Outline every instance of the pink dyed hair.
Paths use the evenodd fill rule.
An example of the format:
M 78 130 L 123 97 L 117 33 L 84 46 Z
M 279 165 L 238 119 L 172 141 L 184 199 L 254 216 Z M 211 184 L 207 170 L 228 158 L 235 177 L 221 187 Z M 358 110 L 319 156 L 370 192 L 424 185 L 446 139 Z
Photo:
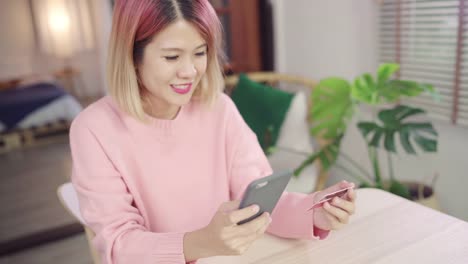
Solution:
M 182 19 L 194 25 L 206 42 L 208 47 L 208 64 L 206 74 L 202 79 L 194 95 L 203 101 L 213 103 L 218 93 L 224 86 L 221 63 L 224 57 L 222 50 L 222 27 L 215 11 L 208 0 L 117 0 L 115 3 L 109 47 L 107 73 L 110 93 L 122 109 L 139 119 L 143 119 L 142 95 L 138 81 L 136 66 L 141 63 L 146 45 L 150 43 L 156 34 L 175 21 Z

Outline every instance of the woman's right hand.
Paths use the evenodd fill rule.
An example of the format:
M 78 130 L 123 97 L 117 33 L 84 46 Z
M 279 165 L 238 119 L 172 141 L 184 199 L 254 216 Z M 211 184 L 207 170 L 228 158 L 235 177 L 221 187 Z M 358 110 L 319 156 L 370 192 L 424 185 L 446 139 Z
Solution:
M 241 255 L 258 239 L 265 233 L 271 221 L 270 215 L 266 212 L 254 219 L 241 225 L 237 225 L 237 223 L 256 214 L 259 209 L 257 205 L 252 205 L 242 209 L 238 209 L 240 201 L 231 201 L 222 204 L 210 222 L 206 227 L 196 231 L 187 233 L 184 238 L 184 253 L 187 261 L 191 261 L 200 258 L 223 255 Z

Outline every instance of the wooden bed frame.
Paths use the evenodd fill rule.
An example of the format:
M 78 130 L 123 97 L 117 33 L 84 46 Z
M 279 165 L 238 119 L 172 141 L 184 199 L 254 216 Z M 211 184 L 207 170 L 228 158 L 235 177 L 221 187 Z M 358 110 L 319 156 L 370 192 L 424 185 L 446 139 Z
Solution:
M 17 129 L 0 133 L 0 154 L 8 152 L 12 150 L 22 148 L 40 145 L 66 140 L 68 138 L 68 134 L 69 128 L 71 124 L 67 121 L 57 121 L 57 122 L 45 124 L 45 125 L 34 127 L 26 129 Z
M 47 124 L 26 129 L 17 129 L 1 132 L 0 133 L 0 154 L 8 152 L 15 149 L 47 144 L 60 141 L 60 142 L 68 138 L 68 133 L 71 122 L 63 120 L 59 120 Z M 77 73 L 73 70 L 61 70 L 47 74 L 32 74 L 0 81 L 0 90 L 13 89 L 25 81 L 29 81 L 39 79 L 55 79 L 61 83 L 68 92 L 69 92 L 69 87 L 65 87 L 68 85 L 67 80 L 72 75 Z

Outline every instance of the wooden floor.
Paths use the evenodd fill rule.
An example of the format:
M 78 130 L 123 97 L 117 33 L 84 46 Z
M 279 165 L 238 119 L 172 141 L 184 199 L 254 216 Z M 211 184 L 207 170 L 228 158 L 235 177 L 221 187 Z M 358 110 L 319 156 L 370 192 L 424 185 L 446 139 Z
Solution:
M 52 230 L 65 226 L 76 225 L 77 221 L 70 216 L 61 205 L 56 194 L 56 190 L 59 185 L 70 180 L 71 160 L 68 139 L 61 139 L 54 143 L 21 150 L 16 150 L 0 155 L 0 199 L 1 203 L 0 218 L 0 244 L 4 245 L 9 242 L 48 230 Z M 38 247 L 18 252 L 13 255 L 0 257 L 0 263 L 89 263 L 90 259 L 83 233 L 76 236 Z M 77 262 L 70 262 L 70 257 L 77 257 Z
M 18 252 L 14 254 L 0 257 L 0 264 L 53 264 L 57 263 L 76 264 L 91 264 L 93 263 L 89 253 L 87 242 L 84 234 L 80 234 L 62 240 L 50 243 L 23 251 Z

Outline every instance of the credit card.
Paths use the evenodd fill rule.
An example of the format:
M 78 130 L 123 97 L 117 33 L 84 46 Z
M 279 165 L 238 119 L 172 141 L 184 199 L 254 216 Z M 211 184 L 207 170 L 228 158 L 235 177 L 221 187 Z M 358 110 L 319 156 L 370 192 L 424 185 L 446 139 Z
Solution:
M 330 193 L 326 195 L 321 199 L 317 202 L 313 204 L 311 208 L 306 211 L 308 211 L 321 207 L 325 202 L 329 202 L 330 201 L 335 197 L 343 198 L 344 196 L 348 191 L 348 190 L 354 188 L 352 187 L 346 187 L 348 188 L 341 189 L 334 192 Z

